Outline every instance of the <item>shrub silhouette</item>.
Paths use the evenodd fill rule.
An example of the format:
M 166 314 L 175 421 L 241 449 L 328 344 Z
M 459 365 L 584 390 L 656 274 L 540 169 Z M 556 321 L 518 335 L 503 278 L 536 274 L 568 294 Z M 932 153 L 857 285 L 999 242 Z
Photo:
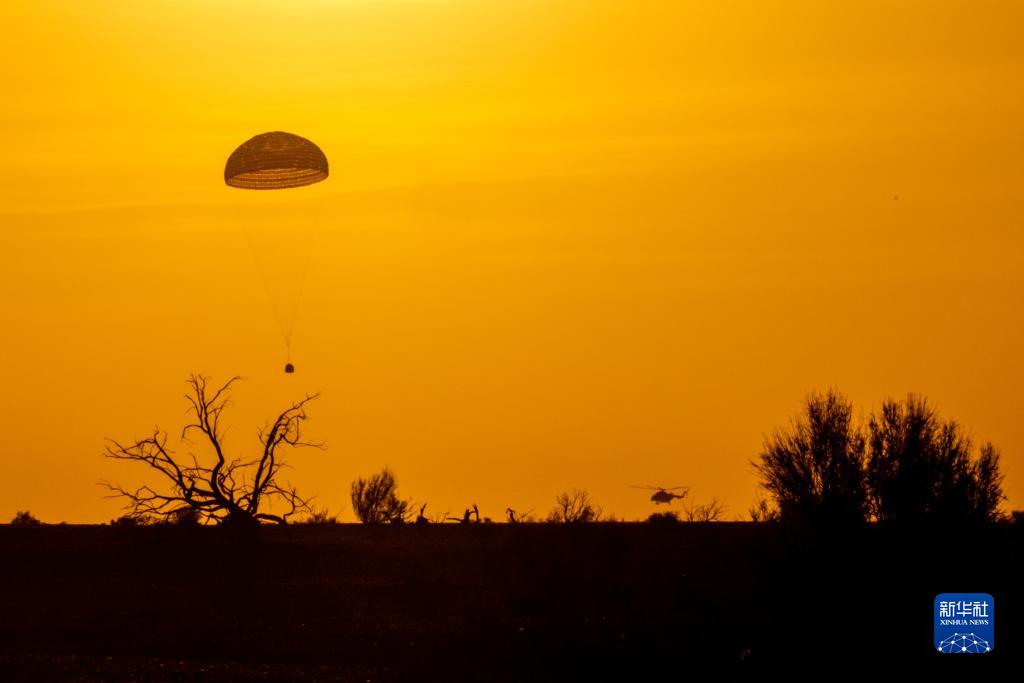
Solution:
M 752 522 L 761 523 L 775 522 L 779 521 L 779 510 L 770 501 L 761 496 L 757 501 L 749 510 L 749 515 Z
M 150 517 L 128 513 L 111 520 L 110 526 L 128 528 L 134 528 L 153 525 L 157 520 Z
M 180 527 L 194 528 L 200 526 L 202 519 L 200 512 L 192 508 L 180 508 L 172 513 L 163 520 L 164 523 Z
M 30 511 L 18 511 L 10 523 L 13 526 L 22 526 L 26 527 L 33 526 L 41 526 L 42 522 L 31 514 Z
M 910 394 L 902 401 L 888 399 L 868 422 L 868 444 L 867 475 L 875 516 L 879 521 L 900 524 L 941 523 L 974 524 L 995 521 L 999 515 L 999 505 L 1003 499 L 999 452 L 989 443 L 983 444 L 977 457 L 972 457 L 973 441 L 956 421 L 942 419 L 925 398 Z
M 365 479 L 359 477 L 351 484 L 351 498 L 354 514 L 364 524 L 400 523 L 407 521 L 409 502 L 400 499 L 397 494 L 397 481 L 390 469 L 386 467 L 380 472 Z
M 663 525 L 679 524 L 682 521 L 678 512 L 673 510 L 669 510 L 667 511 L 651 513 L 645 521 L 650 524 Z
M 564 492 L 556 496 L 556 503 L 548 515 L 546 521 L 558 523 L 586 523 L 598 521 L 602 510 L 594 504 L 589 493 L 582 489 L 572 489 L 572 491 Z
M 766 439 L 759 461 L 752 464 L 778 506 L 781 518 L 828 525 L 856 525 L 866 521 L 869 509 L 864 467 L 865 439 L 861 429 L 854 425 L 852 404 L 836 390 L 830 390 L 824 394 L 813 392 L 806 396 L 802 412 L 793 419 L 788 429 L 778 429 Z
M 336 515 L 331 515 L 327 508 L 319 508 L 311 506 L 308 515 L 298 523 L 310 526 L 326 526 L 340 524 Z

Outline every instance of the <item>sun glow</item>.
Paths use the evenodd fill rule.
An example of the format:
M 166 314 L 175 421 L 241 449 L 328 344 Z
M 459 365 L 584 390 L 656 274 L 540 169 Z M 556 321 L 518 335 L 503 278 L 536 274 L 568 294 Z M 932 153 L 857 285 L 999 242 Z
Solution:
M 773 425 L 783 423 L 806 390 L 837 385 L 867 411 L 887 396 L 916 390 L 1004 450 L 1011 507 L 1024 497 L 1024 435 L 1014 391 L 1022 382 L 1022 176 L 1021 4 L 1000 2 L 741 3 L 541 1 L 153 2 L 9 2 L 1 9 L 5 143 L 0 151 L 0 202 L 8 259 L 0 273 L 8 387 L 1 407 L 13 426 L 0 439 L 8 475 L 0 480 L 0 518 L 28 507 L 45 519 L 106 520 L 117 510 L 92 484 L 115 474 L 99 456 L 103 438 L 180 425 L 182 382 L 193 371 L 250 377 L 239 388 L 231 448 L 243 453 L 259 420 L 305 391 L 322 390 L 311 424 L 332 448 L 303 462 L 293 478 L 333 510 L 346 506 L 348 481 L 389 463 L 415 498 L 459 510 L 471 499 L 496 516 L 508 505 L 544 510 L 561 489 L 586 486 L 608 511 L 636 518 L 651 508 L 627 483 L 685 483 L 697 500 L 718 496 L 740 517 L 756 495 L 749 463 Z M 322 225 L 298 307 L 293 348 L 299 372 L 284 376 L 278 331 L 256 263 L 232 220 L 237 192 L 223 185 L 224 159 L 243 139 L 268 130 L 294 131 L 315 140 L 331 160 L 331 176 L 296 223 Z

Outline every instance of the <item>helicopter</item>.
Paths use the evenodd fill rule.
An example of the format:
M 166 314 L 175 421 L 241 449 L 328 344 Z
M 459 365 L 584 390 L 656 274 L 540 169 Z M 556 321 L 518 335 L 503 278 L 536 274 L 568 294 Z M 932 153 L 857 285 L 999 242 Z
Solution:
M 674 499 L 682 499 L 686 497 L 688 493 L 689 488 L 684 486 L 670 487 L 644 486 L 633 485 L 632 488 L 636 488 L 656 491 L 651 496 L 650 500 L 656 504 L 671 504 Z M 682 490 L 682 493 L 671 493 L 678 490 Z

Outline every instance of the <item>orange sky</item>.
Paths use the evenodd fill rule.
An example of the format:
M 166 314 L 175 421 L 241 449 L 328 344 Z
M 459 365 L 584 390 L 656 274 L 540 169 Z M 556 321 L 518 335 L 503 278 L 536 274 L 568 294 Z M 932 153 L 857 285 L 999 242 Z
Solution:
M 330 450 L 294 454 L 292 480 L 349 521 L 348 482 L 389 463 L 399 474 L 400 490 L 438 512 L 478 502 L 484 514 L 499 517 L 506 506 L 545 512 L 561 489 L 586 486 L 608 511 L 633 519 L 653 509 L 633 483 L 688 484 L 696 500 L 722 499 L 730 517 L 744 515 L 758 492 L 749 464 L 771 427 L 785 422 L 807 390 L 837 386 L 868 412 L 887 396 L 919 391 L 1003 452 L 1010 507 L 1024 505 L 1024 425 L 1019 410 L 1024 334 L 1024 175 L 1023 6 L 1018 2 L 614 2 L 599 0 L 322 0 L 89 2 L 15 1 L 0 7 L 4 144 L 0 150 L 0 210 L 7 257 L 0 273 L 0 352 L 6 363 L 0 438 L 0 520 L 26 507 L 45 521 L 106 521 L 119 505 L 102 499 L 97 479 L 139 483 L 142 472 L 100 458 L 104 436 L 131 437 L 160 424 L 175 433 L 184 424 L 184 380 L 192 371 L 243 375 L 228 451 L 251 449 L 258 421 L 308 391 L 323 391 L 309 428 Z M 223 162 L 234 147 L 253 134 L 279 128 L 316 140 L 332 161 L 332 177 L 268 211 L 222 183 Z M 259 267 L 267 258 L 278 303 L 305 271 L 292 346 L 298 374 L 283 375 L 284 348 Z M 240 227 L 255 215 L 288 248 L 251 247 Z

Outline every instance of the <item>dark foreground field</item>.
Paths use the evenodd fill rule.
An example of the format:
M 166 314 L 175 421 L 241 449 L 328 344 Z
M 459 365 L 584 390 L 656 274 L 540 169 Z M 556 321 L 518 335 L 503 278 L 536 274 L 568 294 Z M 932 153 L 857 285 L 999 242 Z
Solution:
M 615 680 L 686 679 L 711 667 L 722 670 L 784 667 L 823 676 L 902 661 L 951 674 L 1019 664 L 1021 528 L 1001 527 L 972 532 L 896 533 L 872 528 L 848 538 L 796 536 L 769 525 L 729 524 L 484 525 L 374 528 L 352 525 L 263 529 L 258 543 L 243 543 L 216 529 L 80 527 L 0 528 L 0 680 L 382 680 Z M 940 655 L 932 651 L 932 601 L 938 592 L 990 592 L 996 599 L 996 648 L 990 655 Z

